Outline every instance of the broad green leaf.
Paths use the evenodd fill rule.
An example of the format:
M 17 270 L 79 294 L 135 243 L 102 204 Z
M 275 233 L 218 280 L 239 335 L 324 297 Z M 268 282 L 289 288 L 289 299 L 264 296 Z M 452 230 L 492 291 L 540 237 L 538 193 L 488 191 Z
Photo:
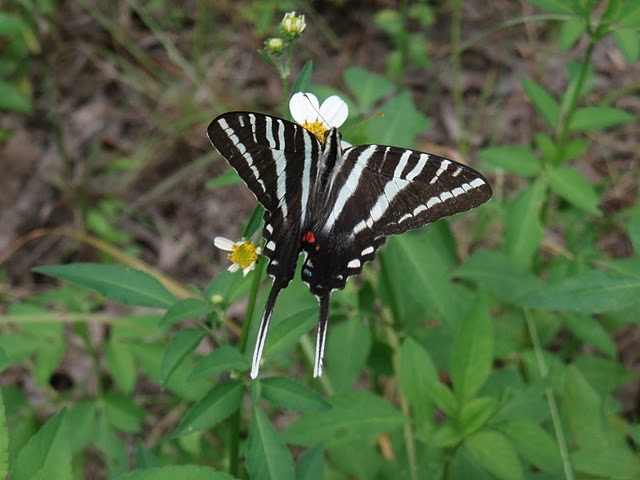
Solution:
M 492 473 L 497 479 L 506 480 L 524 480 L 523 469 L 513 444 L 501 433 L 494 431 L 480 431 L 469 437 L 465 441 L 465 445 L 474 459 L 488 471 Z
M 204 293 L 204 297 L 211 300 L 212 304 L 214 303 L 222 307 L 228 305 L 245 296 L 249 291 L 251 283 L 250 279 L 255 271 L 250 273 L 247 278 L 225 270 L 213 278 Z
M 613 31 L 613 35 L 619 48 L 623 54 L 628 63 L 631 65 L 638 61 L 640 54 L 640 39 L 637 32 L 633 29 L 617 29 Z
M 575 17 L 562 22 L 560 34 L 558 41 L 560 50 L 565 52 L 569 50 L 586 30 L 587 26 L 583 19 Z M 555 125 L 553 125 L 554 129 Z
M 494 424 L 504 421 L 527 419 L 536 422 L 542 422 L 547 421 L 550 415 L 548 406 L 545 395 L 547 383 L 541 381 L 524 388 L 516 390 L 510 388 L 506 390 L 501 404 L 492 418 Z
M 463 405 L 458 416 L 455 420 L 459 431 L 465 437 L 478 430 L 485 424 L 496 408 L 496 399 L 489 397 L 478 397 L 472 399 Z
M 236 380 L 216 385 L 206 394 L 204 398 L 191 407 L 184 416 L 174 435 L 176 437 L 202 430 L 212 427 L 232 414 L 240 407 L 243 395 L 243 386 L 242 382 Z
M 601 213 L 598 207 L 599 199 L 593 188 L 585 179 L 582 174 L 573 168 L 561 167 L 552 167 L 547 172 L 550 186 L 552 190 L 566 200 L 587 213 L 594 215 L 600 215 Z
M 579 472 L 601 478 L 616 480 L 631 480 L 640 478 L 640 458 L 636 452 L 632 452 L 629 448 L 623 446 L 615 448 L 608 447 L 596 449 L 581 449 L 571 453 L 571 462 L 574 468 Z
M 527 270 L 537 253 L 544 231 L 541 219 L 541 213 L 546 191 L 543 181 L 536 181 L 530 187 L 519 194 L 517 198 L 508 205 L 505 236 L 506 248 L 513 265 L 523 271 Z
M 521 304 L 535 308 L 564 311 L 575 311 L 585 313 L 599 313 L 624 309 L 640 303 L 640 277 L 613 277 L 603 271 L 591 270 L 558 283 L 548 284 L 536 291 L 531 292 L 527 298 L 522 299 Z
M 313 69 L 313 64 L 312 60 L 307 60 L 307 61 L 301 70 L 297 78 L 292 87 L 291 91 L 291 95 L 300 92 L 308 92 Z
M 246 449 L 246 464 L 251 480 L 291 480 L 295 479 L 293 460 L 291 454 L 278 433 L 271 424 L 269 419 L 256 403 L 252 410 L 252 417 Z
M 569 127 L 571 131 L 577 132 L 595 130 L 609 128 L 628 123 L 634 119 L 633 115 L 623 110 L 609 107 L 599 107 L 584 107 L 576 109 L 571 119 Z
M 416 110 L 410 91 L 403 91 L 382 106 L 379 110 L 384 113 L 384 117 L 374 119 L 366 125 L 366 130 L 370 138 L 375 139 L 375 143 L 411 147 L 415 142 L 417 135 L 429 128 L 430 124 L 428 120 L 423 114 Z
M 197 329 L 182 329 L 174 336 L 167 346 L 161 365 L 160 372 L 160 378 L 161 386 L 164 387 L 165 383 L 169 377 L 175 370 L 180 363 L 199 345 L 202 339 L 206 334 L 205 330 Z
M 126 444 L 118 436 L 107 420 L 105 415 L 98 417 L 98 427 L 96 435 L 93 440 L 92 443 L 102 455 L 104 464 L 106 464 L 107 478 L 111 478 L 126 473 L 129 468 L 129 453 Z
M 575 12 L 572 7 L 572 3 L 565 0 L 529 0 L 531 4 L 545 10 L 555 13 L 566 14 L 571 14 Z
M 4 400 L 0 389 L 0 478 L 9 478 L 7 477 L 9 470 L 9 432 L 7 427 Z
M 550 434 L 537 424 L 529 420 L 521 419 L 516 419 L 497 425 L 497 428 L 509 438 L 514 444 L 520 455 L 533 465 L 543 471 L 552 474 L 561 474 L 563 470 L 562 460 L 560 456 L 558 445 L 554 439 Z
M 141 440 L 136 441 L 136 449 L 135 464 L 138 469 L 142 470 L 150 468 L 161 467 L 163 462 L 150 450 L 146 448 Z
M 291 316 L 272 326 L 269 330 L 264 349 L 263 358 L 267 358 L 272 355 L 285 351 L 291 348 L 294 344 L 298 342 L 301 336 L 309 331 L 316 325 L 318 312 L 316 307 L 313 309 L 306 309 Z
M 324 480 L 325 465 L 324 452 L 323 447 L 314 447 L 302 454 L 298 459 L 296 466 L 296 480 Z
M 208 377 L 208 379 L 220 373 L 233 371 L 234 370 L 241 372 L 249 369 L 250 365 L 248 361 L 236 348 L 226 345 L 216 349 L 211 353 L 201 359 L 193 368 L 191 373 L 187 379 L 194 380 Z
M 450 364 L 450 373 L 454 391 L 462 403 L 473 397 L 483 385 L 491 371 L 493 359 L 493 332 L 492 323 L 489 315 L 487 302 L 484 296 L 479 296 L 474 306 L 466 315 L 454 340 Z
M 565 324 L 569 331 L 579 339 L 593 346 L 611 358 L 615 358 L 617 354 L 617 348 L 609 333 L 596 318 L 589 315 L 570 315 L 565 320 Z
M 565 376 L 565 390 L 562 399 L 562 409 L 567 427 L 574 440 L 580 448 L 593 450 L 602 449 L 608 449 L 615 446 L 610 444 L 611 436 L 611 431 L 603 412 L 603 399 L 586 380 L 580 371 L 575 366 L 567 366 Z
M 370 329 L 364 323 L 363 318 L 358 315 L 331 327 L 328 335 L 325 358 L 327 367 L 326 371 L 329 375 L 335 392 L 340 393 L 348 391 L 359 376 L 365 364 L 370 351 L 372 342 Z
M 448 267 L 438 247 L 428 242 L 429 233 L 423 236 L 419 234 L 415 235 L 408 234 L 391 237 L 386 248 L 380 255 L 382 267 L 381 274 L 391 292 L 390 298 L 395 298 L 396 315 L 400 316 L 396 321 L 406 321 L 405 315 L 417 312 L 424 318 L 438 318 L 448 327 L 455 325 L 462 314 L 462 307 L 459 302 L 452 284 L 448 279 Z
M 399 353 L 399 366 L 398 379 L 401 388 L 410 405 L 419 416 L 423 418 L 428 415 L 431 409 L 426 399 L 431 398 L 431 395 L 434 390 L 434 385 L 439 382 L 437 371 L 429 354 L 422 346 L 409 336 L 402 344 Z M 453 410 L 450 407 L 448 411 Z
M 471 454 L 467 448 L 456 448 L 453 454 L 453 456 L 447 468 L 447 473 L 450 473 L 450 477 L 445 477 L 449 480 L 496 480 L 496 477 L 492 475 L 481 467 Z
M 640 28 L 640 4 L 636 4 L 635 2 L 629 2 L 622 6 L 623 10 L 619 18 L 619 23 L 620 27 L 636 29 Z
M 566 162 L 583 156 L 590 144 L 592 140 L 585 138 L 576 138 L 569 141 L 565 146 L 565 148 L 560 151 L 560 156 L 554 160 L 560 163 Z
M 216 471 L 210 467 L 191 465 L 172 465 L 170 466 L 156 466 L 138 470 L 118 476 L 115 480 L 233 480 L 235 478 L 224 472 Z
M 144 409 L 136 403 L 132 397 L 113 392 L 108 392 L 102 398 L 105 414 L 108 421 L 115 429 L 130 433 L 136 433 L 140 431 L 141 423 L 145 420 L 146 413 Z
M 144 272 L 120 265 L 113 265 L 86 263 L 76 263 L 72 264 L 34 267 L 33 271 L 65 280 L 96 290 L 109 299 L 131 305 L 152 307 L 167 308 L 174 304 L 176 299 L 158 280 Z
M 28 114 L 32 113 L 33 109 L 31 100 L 28 94 L 13 84 L 0 80 L 0 110 L 6 110 Z
M 124 393 L 131 394 L 135 386 L 136 374 L 136 369 L 133 354 L 131 350 L 131 345 L 127 342 L 120 341 L 117 337 L 111 336 L 105 344 L 104 349 L 105 360 L 110 374 L 116 384 Z
M 63 411 L 48 420 L 20 451 L 11 469 L 10 478 L 14 480 L 30 480 L 42 478 L 61 480 L 69 480 L 73 479 L 71 460 L 71 453 L 69 437 L 70 433 L 68 424 L 65 420 L 65 413 Z
M 196 319 L 213 311 L 213 305 L 200 299 L 194 298 L 187 298 L 178 301 L 171 306 L 160 320 L 159 325 L 161 327 L 165 327 L 173 325 L 185 319 Z
M 383 432 L 387 432 L 398 429 L 406 420 L 401 413 L 383 399 L 367 391 L 355 391 L 347 394 L 336 396 L 330 399 L 333 409 L 326 411 L 314 411 L 306 412 L 290 427 L 284 433 L 286 442 L 307 446 L 314 446 L 320 444 L 332 446 L 348 443 L 357 439 L 371 439 Z
M 525 146 L 502 146 L 500 147 L 489 147 L 482 150 L 478 153 L 480 158 L 497 167 L 502 168 L 507 171 L 522 176 L 537 176 L 542 170 L 542 166 L 540 162 L 529 147 Z
M 331 408 L 330 404 L 325 401 L 320 395 L 304 386 L 286 377 L 271 377 L 260 381 L 260 391 L 263 398 L 282 408 L 292 410 L 326 410 Z
M 97 421 L 96 414 L 98 410 L 98 404 L 102 399 L 91 398 L 89 399 L 77 401 L 69 407 L 66 411 L 65 417 L 68 424 L 73 426 L 73 433 L 70 438 L 71 447 L 73 455 L 81 453 L 95 439 L 97 432 Z
M 559 116 L 559 106 L 557 101 L 542 87 L 532 80 L 527 78 L 522 78 L 521 83 L 524 90 L 539 114 L 547 124 L 547 125 L 553 129 L 557 127 Z
M 502 301 L 509 303 L 518 304 L 527 299 L 530 293 L 541 289 L 544 285 L 530 272 L 517 269 L 511 259 L 501 252 L 495 251 L 479 251 L 470 256 L 466 262 L 453 272 L 453 277 L 472 281 L 485 288 Z
M 377 102 L 381 100 L 393 91 L 394 87 L 393 83 L 381 76 L 374 73 L 369 70 L 358 67 L 350 67 L 345 71 L 344 78 L 346 83 L 356 100 L 362 112 L 366 112 Z
M 635 379 L 634 373 L 614 358 L 610 360 L 592 354 L 588 355 L 578 355 L 573 362 L 573 365 L 579 369 L 590 385 L 599 392 L 609 392 L 614 393 L 625 385 L 627 385 Z

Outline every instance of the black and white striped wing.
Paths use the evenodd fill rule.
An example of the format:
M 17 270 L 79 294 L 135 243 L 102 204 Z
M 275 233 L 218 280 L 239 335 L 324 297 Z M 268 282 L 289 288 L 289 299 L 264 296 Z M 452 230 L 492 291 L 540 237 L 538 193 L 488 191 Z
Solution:
M 325 213 L 313 228 L 314 244 L 303 243 L 307 256 L 302 273 L 303 279 L 315 294 L 343 288 L 348 277 L 361 273 L 363 264 L 374 259 L 377 250 L 389 235 L 399 234 L 445 217 L 469 210 L 488 201 L 492 195 L 491 187 L 480 173 L 459 163 L 431 154 L 388 146 L 364 145 L 346 149 L 334 172 L 324 208 L 319 209 Z
M 310 187 L 315 180 L 321 144 L 311 133 L 296 124 L 276 117 L 248 112 L 229 112 L 218 117 L 208 126 L 208 135 L 213 145 L 237 172 L 265 209 L 265 224 L 263 234 L 265 241 L 264 253 L 270 260 L 268 271 L 282 289 L 288 284 L 294 273 L 300 247 L 301 227 L 304 223 L 310 197 Z

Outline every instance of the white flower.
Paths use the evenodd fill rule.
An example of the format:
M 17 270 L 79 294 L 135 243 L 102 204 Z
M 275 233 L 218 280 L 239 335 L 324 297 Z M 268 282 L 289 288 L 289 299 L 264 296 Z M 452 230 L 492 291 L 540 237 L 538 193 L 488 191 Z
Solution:
M 322 141 L 324 141 L 324 133 L 327 129 L 340 127 L 344 123 L 348 116 L 348 107 L 345 101 L 335 95 L 328 98 L 320 105 L 318 99 L 314 94 L 298 92 L 291 97 L 289 104 L 289 108 L 292 116 L 296 122 L 311 132 Z
M 296 38 L 306 29 L 305 15 L 296 16 L 295 10 L 291 12 L 286 13 L 281 23 L 281 27 L 284 33 Z
M 227 270 L 231 272 L 235 272 L 242 269 L 244 277 L 245 276 L 254 269 L 257 261 L 261 253 L 261 248 L 254 245 L 254 243 L 250 241 L 242 240 L 239 242 L 233 242 L 233 241 L 223 237 L 216 237 L 214 240 L 214 245 L 221 250 L 232 252 L 227 255 L 232 264 Z

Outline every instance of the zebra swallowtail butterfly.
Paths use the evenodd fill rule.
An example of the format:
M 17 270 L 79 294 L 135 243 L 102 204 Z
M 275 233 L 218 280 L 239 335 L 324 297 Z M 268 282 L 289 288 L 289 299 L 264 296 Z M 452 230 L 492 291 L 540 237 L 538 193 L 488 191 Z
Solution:
M 265 241 L 264 254 L 270 259 L 266 272 L 274 279 L 262 317 L 253 357 L 251 377 L 257 376 L 268 327 L 279 292 L 287 286 L 294 276 L 300 252 L 306 254 L 301 277 L 319 301 L 319 318 L 315 354 L 314 377 L 321 376 L 331 292 L 344 287 L 348 278 L 361 272 L 364 264 L 374 259 L 377 250 L 389 235 L 399 234 L 445 217 L 477 207 L 492 198 L 492 190 L 485 178 L 469 167 L 435 155 L 391 146 L 363 145 L 342 148 L 341 136 L 336 128 L 327 129 L 323 142 L 303 127 L 280 118 L 252 112 L 230 112 L 219 116 L 208 126 L 208 135 L 212 144 L 237 172 L 265 209 L 263 235 Z

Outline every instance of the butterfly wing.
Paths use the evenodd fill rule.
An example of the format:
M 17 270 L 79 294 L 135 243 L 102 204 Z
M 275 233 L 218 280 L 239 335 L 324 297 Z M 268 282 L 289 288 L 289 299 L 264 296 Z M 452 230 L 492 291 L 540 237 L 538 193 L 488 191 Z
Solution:
M 326 201 L 323 215 L 312 229 L 314 242 L 302 243 L 307 256 L 302 272 L 303 279 L 314 293 L 319 295 L 325 292 L 343 288 L 348 277 L 360 273 L 364 264 L 374 258 L 377 250 L 389 235 L 398 234 L 481 205 L 492 197 L 492 189 L 482 175 L 469 167 L 432 154 L 386 146 L 364 145 L 347 149 L 335 169 Z
M 264 254 L 269 258 L 268 273 L 274 281 L 262 318 L 254 352 L 251 376 L 256 378 L 270 320 L 278 294 L 293 278 L 300 249 L 301 229 L 306 217 L 311 188 L 317 173 L 317 163 L 321 147 L 319 142 L 311 133 L 295 124 L 279 118 L 250 112 L 231 112 L 222 115 L 213 120 L 208 128 L 208 135 L 213 145 L 237 172 L 265 209 L 263 236 L 265 240 Z

